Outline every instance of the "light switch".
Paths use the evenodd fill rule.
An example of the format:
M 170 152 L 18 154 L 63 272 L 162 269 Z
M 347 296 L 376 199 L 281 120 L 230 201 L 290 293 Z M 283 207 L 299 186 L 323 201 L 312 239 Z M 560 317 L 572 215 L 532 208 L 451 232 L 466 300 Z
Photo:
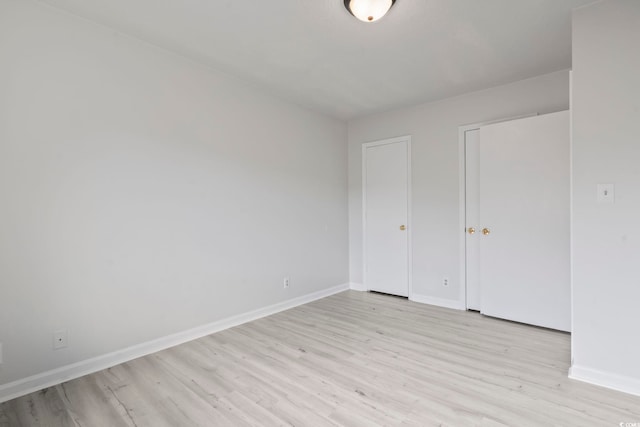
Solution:
M 610 204 L 614 203 L 615 199 L 615 188 L 614 184 L 597 184 L 597 202 L 604 204 Z

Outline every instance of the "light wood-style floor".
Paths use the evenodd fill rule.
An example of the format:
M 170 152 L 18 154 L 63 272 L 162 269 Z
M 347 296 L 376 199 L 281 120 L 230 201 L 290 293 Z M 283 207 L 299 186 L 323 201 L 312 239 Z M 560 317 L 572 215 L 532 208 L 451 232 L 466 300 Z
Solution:
M 640 422 L 640 398 L 569 380 L 570 335 L 490 318 L 474 313 L 449 310 L 382 295 L 349 291 L 228 330 L 5 403 L 0 406 L 0 426 L 287 426 L 421 426 L 438 425 L 461 426 L 618 426 L 622 422 Z

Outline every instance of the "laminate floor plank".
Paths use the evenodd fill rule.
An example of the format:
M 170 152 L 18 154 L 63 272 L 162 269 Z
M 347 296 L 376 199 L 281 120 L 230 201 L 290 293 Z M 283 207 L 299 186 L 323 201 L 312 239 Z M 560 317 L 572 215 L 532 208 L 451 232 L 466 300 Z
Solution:
M 640 423 L 640 398 L 568 379 L 567 374 L 570 361 L 570 334 L 486 317 L 474 312 L 464 312 L 414 303 L 403 299 L 378 294 L 348 291 L 230 329 L 13 400 L 0 405 L 0 427 L 37 426 L 65 427 L 122 426 L 146 427 L 179 426 L 375 426 L 519 426 L 617 426 L 621 423 Z

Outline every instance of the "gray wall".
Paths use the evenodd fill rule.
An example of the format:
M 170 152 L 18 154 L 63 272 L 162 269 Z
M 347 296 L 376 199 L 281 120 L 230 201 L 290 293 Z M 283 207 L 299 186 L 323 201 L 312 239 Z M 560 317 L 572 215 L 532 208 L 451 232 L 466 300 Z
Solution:
M 573 29 L 574 59 L 572 108 L 573 112 L 573 274 L 573 376 L 640 394 L 640 231 L 640 2 L 636 0 L 610 0 L 577 10 L 574 14 Z M 615 184 L 615 204 L 600 204 L 596 203 L 596 185 L 605 183 Z
M 181 331 L 233 315 L 348 282 L 346 124 L 271 97 L 236 80 L 149 45 L 31 1 L 0 1 L 0 312 L 0 340 L 4 348 L 4 362 L 0 367 L 0 384 Z M 52 332 L 61 327 L 69 330 L 69 348 L 52 351 Z M 291 276 L 291 289 L 283 290 L 283 276 Z

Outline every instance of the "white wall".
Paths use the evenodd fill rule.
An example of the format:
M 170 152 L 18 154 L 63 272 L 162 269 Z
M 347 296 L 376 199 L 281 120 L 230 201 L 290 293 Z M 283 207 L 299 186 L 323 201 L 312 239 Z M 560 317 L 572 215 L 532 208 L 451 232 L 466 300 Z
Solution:
M 348 282 L 346 125 L 267 95 L 234 79 L 147 44 L 32 1 L 0 0 L 0 335 L 5 359 L 0 368 L 0 385 L 45 371 L 237 314 Z M 52 331 L 61 328 L 69 329 L 69 348 L 52 351 Z M 291 276 L 291 289 L 283 290 L 283 276 Z
M 534 113 L 545 113 L 563 110 L 569 108 L 569 71 L 562 71 L 515 83 L 437 102 L 354 120 L 349 123 L 349 212 L 350 280 L 354 283 L 362 283 L 362 234 L 361 143 L 408 134 L 412 135 L 413 231 L 413 294 L 417 299 L 439 301 L 453 306 L 461 304 L 460 258 L 459 177 L 459 155 L 458 132 L 459 126 Z M 445 276 L 449 278 L 449 287 L 442 286 L 442 280 Z
M 580 9 L 574 13 L 573 30 L 573 213 L 573 367 L 571 373 L 573 377 L 640 394 L 640 119 L 640 2 L 636 0 L 610 0 Z M 596 204 L 596 186 L 600 183 L 615 183 L 615 204 Z

